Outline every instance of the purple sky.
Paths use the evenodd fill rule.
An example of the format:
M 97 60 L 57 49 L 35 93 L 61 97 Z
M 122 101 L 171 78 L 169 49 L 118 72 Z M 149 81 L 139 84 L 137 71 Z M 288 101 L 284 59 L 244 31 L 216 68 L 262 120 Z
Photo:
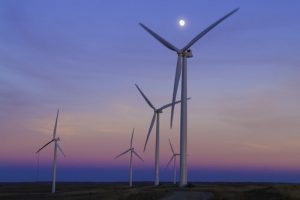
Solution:
M 185 5 L 180 1 L 113 1 L 56 0 L 34 1 L 0 0 L 0 176 L 0 181 L 36 181 L 36 157 L 34 152 L 51 138 L 57 108 L 61 109 L 58 127 L 58 134 L 67 157 L 59 157 L 58 180 L 100 181 L 117 180 L 123 181 L 127 179 L 128 156 L 114 161 L 114 156 L 125 150 L 128 146 L 132 128 L 136 128 L 134 142 L 136 149 L 145 159 L 145 164 L 135 160 L 136 180 L 152 180 L 154 173 L 154 131 L 150 137 L 148 150 L 143 154 L 142 150 L 153 113 L 133 86 L 137 82 L 153 104 L 158 106 L 170 103 L 175 71 L 176 55 L 156 41 L 138 25 L 140 21 L 154 30 L 176 46 L 181 47 L 207 26 L 236 7 L 240 7 L 239 11 L 218 26 L 192 47 L 194 57 L 188 60 L 188 94 L 193 99 L 189 102 L 188 125 L 188 144 L 190 176 L 193 181 L 265 181 L 300 182 L 300 61 L 299 52 L 300 46 L 299 1 L 260 0 L 229 0 L 225 2 L 215 0 L 189 1 Z M 169 130 L 170 111 L 166 110 L 161 117 L 161 167 L 165 166 L 170 156 L 168 139 L 172 139 L 175 149 L 179 150 L 179 111 L 177 107 L 174 128 Z M 40 180 L 49 180 L 51 176 L 52 147 L 48 147 L 40 154 Z M 187 26 L 181 29 L 176 23 L 181 17 L 187 20 Z M 162 172 L 163 180 L 170 180 L 170 169 Z

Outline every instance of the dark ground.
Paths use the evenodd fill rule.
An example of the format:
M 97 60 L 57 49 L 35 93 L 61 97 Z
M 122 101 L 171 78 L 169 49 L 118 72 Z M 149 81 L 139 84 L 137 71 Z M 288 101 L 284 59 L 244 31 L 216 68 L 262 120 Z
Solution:
M 152 186 L 152 183 L 137 183 L 133 188 L 129 188 L 126 183 L 57 183 L 57 194 L 50 194 L 51 187 L 51 183 L 0 183 L 0 200 L 23 200 L 31 199 L 35 200 L 42 199 L 48 200 L 52 199 L 61 200 L 95 200 L 145 200 L 166 199 L 170 199 L 170 196 L 174 196 L 174 192 L 182 191 L 186 194 L 195 194 L 200 192 L 212 194 L 210 199 L 215 200 L 293 200 L 300 199 L 300 184 L 287 184 L 253 183 L 194 183 L 185 188 L 179 188 L 171 184 L 165 183 L 158 187 Z

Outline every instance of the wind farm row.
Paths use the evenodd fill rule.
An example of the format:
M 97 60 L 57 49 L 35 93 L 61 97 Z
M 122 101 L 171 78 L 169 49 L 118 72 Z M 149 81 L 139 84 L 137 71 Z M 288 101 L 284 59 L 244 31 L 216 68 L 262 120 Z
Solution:
M 173 160 L 173 169 L 174 171 L 173 182 L 176 183 L 176 157 L 180 156 L 180 176 L 179 187 L 184 187 L 188 184 L 187 167 L 187 114 L 187 103 L 189 99 L 187 93 L 187 58 L 191 58 L 194 57 L 190 48 L 201 38 L 223 21 L 238 11 L 238 8 L 233 10 L 213 23 L 197 35 L 182 48 L 177 48 L 172 44 L 142 23 L 140 23 L 140 26 L 163 45 L 177 54 L 177 61 L 174 84 L 171 102 L 160 107 L 155 107 L 137 84 L 135 84 L 138 91 L 148 105 L 153 111 L 153 115 L 148 132 L 147 133 L 144 148 L 144 152 L 145 152 L 151 132 L 155 123 L 156 123 L 155 148 L 155 162 L 154 166 L 155 176 L 154 185 L 158 186 L 160 182 L 159 177 L 160 179 L 160 116 L 164 109 L 171 108 L 170 127 L 171 129 L 173 125 L 174 111 L 175 105 L 180 103 L 181 108 L 180 117 L 180 153 L 175 153 L 170 139 L 169 142 L 172 154 L 171 158 L 167 165 L 168 167 Z M 59 151 L 64 155 L 63 151 L 59 144 L 60 138 L 56 136 L 59 111 L 57 111 L 57 114 L 54 127 L 53 136 L 51 140 L 39 149 L 36 153 L 38 153 L 47 146 L 53 143 L 54 145 L 54 150 L 52 182 L 52 193 L 55 193 L 56 183 L 56 172 L 57 152 Z M 142 156 L 139 155 L 133 145 L 134 130 L 133 128 L 129 148 L 114 158 L 118 158 L 128 153 L 130 154 L 129 171 L 129 186 L 132 187 L 133 173 L 133 158 L 134 156 L 143 162 Z M 177 92 L 179 85 L 180 79 L 181 77 L 181 99 L 176 101 Z
M 156 133 L 155 166 L 155 186 L 159 185 L 160 170 L 159 157 L 159 135 L 160 131 L 159 126 L 159 114 L 163 112 L 164 109 L 171 107 L 172 103 L 167 104 L 159 108 L 155 108 L 151 102 L 142 91 L 137 84 L 134 84 L 147 103 L 153 109 L 154 113 L 148 133 L 146 141 L 144 147 L 144 153 L 148 142 L 151 131 L 152 133 L 153 126 L 156 120 Z M 56 136 L 57 130 L 58 120 L 59 114 L 59 110 L 57 110 L 57 113 L 54 126 L 53 135 L 52 139 L 39 149 L 36 152 L 37 154 L 47 146 L 53 143 L 54 145 L 54 150 L 52 172 L 52 187 L 51 192 L 54 193 L 56 192 L 56 180 L 57 172 L 56 174 L 57 162 L 57 156 L 58 149 L 65 158 L 66 156 L 59 144 L 60 138 Z M 129 171 L 129 187 L 132 187 L 133 183 L 133 156 L 136 156 L 140 160 L 144 162 L 143 157 L 138 154 L 133 146 L 134 129 L 133 129 L 130 142 L 129 148 L 125 151 L 115 157 L 116 159 L 128 153 L 130 154 Z M 172 154 L 171 158 L 166 166 L 166 169 L 173 160 L 173 183 L 176 184 L 176 156 L 179 156 L 179 154 L 174 152 L 174 150 L 170 138 L 169 142 Z M 175 104 L 181 103 L 180 101 L 176 101 Z

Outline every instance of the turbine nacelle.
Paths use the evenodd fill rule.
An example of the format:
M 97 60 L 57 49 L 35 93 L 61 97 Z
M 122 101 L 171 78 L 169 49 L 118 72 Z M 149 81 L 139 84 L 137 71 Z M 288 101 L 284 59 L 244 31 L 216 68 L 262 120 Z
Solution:
M 187 58 L 192 58 L 193 56 L 192 51 L 193 50 L 189 49 L 185 51 L 180 51 L 178 54 L 177 52 L 178 56 L 179 56 Z
M 189 58 L 193 57 L 192 51 L 189 49 L 183 53 L 183 56 Z
M 154 112 L 157 113 L 163 113 L 163 110 L 161 109 L 155 109 Z

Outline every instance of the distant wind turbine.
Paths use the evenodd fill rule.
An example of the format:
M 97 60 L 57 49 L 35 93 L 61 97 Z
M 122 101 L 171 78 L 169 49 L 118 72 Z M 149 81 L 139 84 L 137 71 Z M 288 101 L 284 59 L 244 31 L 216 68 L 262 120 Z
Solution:
M 132 187 L 132 159 L 133 155 L 134 155 L 140 159 L 140 160 L 144 162 L 144 161 L 137 153 L 134 149 L 133 144 L 132 146 L 134 132 L 134 128 L 132 134 L 132 136 L 130 141 L 130 145 L 129 149 L 125 151 L 114 158 L 116 159 L 129 152 L 130 152 L 130 158 L 129 173 L 129 186 Z
M 227 14 L 209 26 L 204 30 L 194 37 L 186 46 L 181 49 L 178 48 L 173 45 L 153 31 L 146 26 L 141 23 L 139 23 L 144 29 L 161 43 L 166 47 L 171 50 L 176 52 L 178 56 L 177 61 L 177 65 L 175 74 L 175 78 L 173 91 L 172 104 L 170 126 L 172 127 L 174 111 L 176 96 L 180 78 L 180 75 L 182 75 L 181 88 L 181 104 L 180 127 L 180 186 L 183 187 L 187 185 L 187 58 L 193 57 L 192 51 L 190 49 L 197 41 L 205 35 L 211 30 L 227 18 L 236 12 L 240 8 L 237 8 Z
M 43 146 L 36 152 L 37 154 L 48 145 L 54 142 L 54 151 L 53 166 L 52 183 L 52 193 L 55 193 L 56 189 L 56 171 L 57 153 L 57 148 L 65 157 L 65 155 L 62 149 L 58 143 L 60 140 L 60 138 L 58 137 L 56 137 L 57 123 L 58 121 L 59 111 L 58 109 L 57 114 L 54 127 L 53 136 L 52 140 L 47 143 Z
M 172 153 L 172 156 L 168 163 L 167 162 L 166 168 L 168 168 L 168 167 L 172 161 L 173 159 L 173 183 L 176 184 L 176 156 L 179 156 L 180 154 L 174 152 L 174 150 L 171 143 L 170 139 L 169 138 L 169 142 Z
M 159 141 L 160 133 L 160 126 L 159 128 L 160 122 L 160 113 L 162 113 L 164 109 L 165 109 L 172 106 L 172 103 L 167 104 L 159 108 L 155 108 L 154 106 L 142 91 L 138 85 L 136 83 L 135 85 L 136 87 L 147 103 L 153 110 L 154 112 L 148 132 L 144 147 L 144 152 L 145 152 L 149 137 L 152 130 L 153 126 L 156 120 L 156 134 L 155 153 L 155 183 L 154 183 L 157 187 L 159 184 L 160 170 L 159 163 L 159 159 L 160 139 Z M 182 102 L 180 101 L 176 101 L 175 104 Z

